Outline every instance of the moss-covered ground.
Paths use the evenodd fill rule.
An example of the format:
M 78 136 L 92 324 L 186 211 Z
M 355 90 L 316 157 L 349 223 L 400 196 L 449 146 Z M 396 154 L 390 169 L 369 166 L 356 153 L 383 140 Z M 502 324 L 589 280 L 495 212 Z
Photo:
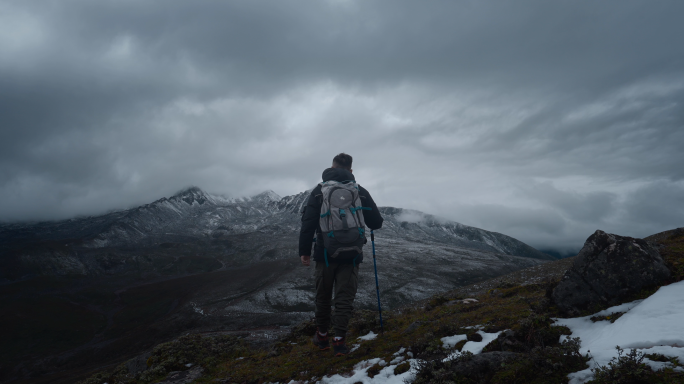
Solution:
M 551 318 L 559 315 L 549 299 L 549 294 L 572 262 L 566 259 L 536 267 L 436 296 L 426 301 L 383 314 L 384 330 L 375 340 L 363 341 L 355 351 L 344 357 L 334 357 L 331 351 L 319 351 L 309 342 L 315 330 L 313 323 L 302 323 L 288 335 L 267 348 L 253 348 L 237 337 L 217 338 L 194 336 L 157 346 L 148 361 L 149 371 L 135 375 L 126 372 L 125 364 L 111 372 L 102 372 L 83 383 L 146 383 L 161 380 L 170 370 L 183 370 L 186 363 L 201 364 L 205 370 L 200 382 L 253 383 L 304 381 L 314 382 L 324 376 L 350 374 L 354 365 L 364 360 L 379 357 L 389 362 L 400 348 L 409 348 L 415 357 L 427 362 L 419 371 L 415 382 L 490 383 L 566 383 L 568 373 L 584 369 L 588 358 L 578 353 L 579 339 L 558 343 L 560 334 L 570 334 L 567 328 L 554 326 Z M 484 376 L 472 377 L 460 376 L 452 371 L 454 363 L 442 363 L 441 359 L 451 352 L 443 348 L 440 338 L 451 335 L 473 333 L 467 326 L 481 325 L 486 332 L 509 330 L 486 347 L 485 351 L 505 351 L 519 353 L 513 361 Z M 672 273 L 671 283 L 684 279 L 684 231 L 669 233 L 650 240 L 661 244 L 661 253 Z M 369 332 L 381 332 L 377 314 L 369 311 L 356 311 L 350 325 L 348 344 L 356 344 L 356 338 Z M 645 375 L 643 383 L 682 383 L 684 378 L 679 374 L 671 370 Z M 476 298 L 475 303 L 462 303 L 459 299 Z M 405 363 L 396 370 L 408 369 Z M 610 371 L 601 377 L 612 377 Z
M 645 239 L 659 245 L 660 247 L 659 251 L 665 262 L 672 274 L 672 282 L 684 280 L 684 228 L 680 228 L 675 230 L 663 232 L 646 238 Z

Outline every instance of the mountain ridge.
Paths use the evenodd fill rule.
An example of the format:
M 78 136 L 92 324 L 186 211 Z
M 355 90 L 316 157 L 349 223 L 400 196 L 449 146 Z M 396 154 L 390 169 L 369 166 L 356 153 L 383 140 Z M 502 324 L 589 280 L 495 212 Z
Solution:
M 26 241 L 54 241 L 80 239 L 80 246 L 87 248 L 102 248 L 110 246 L 154 245 L 170 241 L 179 236 L 186 236 L 202 239 L 230 234 L 243 234 L 257 231 L 262 225 L 273 224 L 287 232 L 297 232 L 298 222 L 296 216 L 307 201 L 309 190 L 282 198 L 270 189 L 251 197 L 231 198 L 207 193 L 198 187 L 194 186 L 182 190 L 173 195 L 134 208 L 93 216 L 35 223 L 16 223 L 0 225 L 0 247 L 11 248 L 14 241 L 19 247 Z M 551 256 L 545 254 L 509 236 L 465 225 L 418 211 L 392 207 L 380 207 L 381 213 L 389 219 L 382 232 L 419 242 L 429 240 L 471 248 L 545 260 L 556 260 Z
M 75 367 L 83 361 L 101 364 L 129 353 L 138 353 L 163 340 L 189 332 L 241 332 L 251 329 L 285 329 L 312 317 L 315 291 L 313 268 L 304 268 L 299 261 L 298 249 L 301 209 L 308 199 L 309 191 L 282 197 L 269 190 L 254 196 L 234 199 L 208 194 L 195 186 L 141 206 L 97 216 L 34 224 L 0 225 L 0 299 L 8 312 L 22 315 L 5 319 L 12 322 L 33 316 L 35 323 L 12 336 L 15 342 L 4 349 L 8 356 L 24 356 L 29 366 L 44 367 L 46 356 L 55 357 L 55 372 Z M 459 287 L 529 267 L 547 263 L 544 254 L 513 238 L 446 220 L 417 211 L 391 207 L 379 207 L 386 221 L 375 237 L 379 281 L 383 308 L 392 309 Z M 354 306 L 360 309 L 370 309 L 377 305 L 374 267 L 365 261 L 359 265 L 359 284 Z M 77 342 L 64 344 L 64 329 L 69 329 Z M 53 333 L 45 335 L 36 333 L 34 329 L 51 329 Z M 85 315 L 84 319 L 77 326 L 70 318 Z M 57 346 L 37 352 L 33 346 Z M 40 317 L 31 311 L 40 309 Z

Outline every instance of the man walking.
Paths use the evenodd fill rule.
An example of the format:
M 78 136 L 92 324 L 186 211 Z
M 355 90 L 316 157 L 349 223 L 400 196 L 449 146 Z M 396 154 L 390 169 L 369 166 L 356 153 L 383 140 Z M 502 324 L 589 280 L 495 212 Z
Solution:
M 323 171 L 322 181 L 311 193 L 307 202 L 302 211 L 302 224 L 299 241 L 300 258 L 303 265 L 309 266 L 311 262 L 311 252 L 312 238 L 316 235 L 314 249 L 316 297 L 315 302 L 315 312 L 317 331 L 312 342 L 321 350 L 330 349 L 330 344 L 328 332 L 332 326 L 334 337 L 332 341 L 333 349 L 336 356 L 341 356 L 350 353 L 345 341 L 348 323 L 353 309 L 353 303 L 357 290 L 359 264 L 363 261 L 362 246 L 366 243 L 365 226 L 373 230 L 381 228 L 383 219 L 375 203 L 367 190 L 357 184 L 352 173 L 352 156 L 341 153 L 333 158 L 332 167 Z M 331 319 L 331 302 L 334 290 L 335 312 Z

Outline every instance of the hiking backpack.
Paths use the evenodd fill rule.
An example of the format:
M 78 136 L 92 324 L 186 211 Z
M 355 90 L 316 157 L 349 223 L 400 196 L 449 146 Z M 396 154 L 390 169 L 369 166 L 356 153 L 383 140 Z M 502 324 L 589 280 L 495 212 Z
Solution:
M 320 183 L 322 190 L 322 204 L 319 224 L 322 232 L 319 236 L 322 240 L 326 265 L 328 267 L 328 260 L 350 261 L 355 265 L 357 258 L 362 252 L 362 247 L 366 243 L 365 232 L 365 224 L 362 210 L 371 210 L 371 208 L 363 207 L 359 194 L 358 184 L 353 181 L 342 182 L 332 181 Z

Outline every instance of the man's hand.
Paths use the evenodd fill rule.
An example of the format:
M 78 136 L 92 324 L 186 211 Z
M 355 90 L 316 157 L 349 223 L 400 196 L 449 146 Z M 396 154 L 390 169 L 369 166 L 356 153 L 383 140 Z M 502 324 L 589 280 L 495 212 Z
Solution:
M 311 256 L 302 255 L 300 256 L 302 264 L 305 266 L 310 266 L 311 262 Z

